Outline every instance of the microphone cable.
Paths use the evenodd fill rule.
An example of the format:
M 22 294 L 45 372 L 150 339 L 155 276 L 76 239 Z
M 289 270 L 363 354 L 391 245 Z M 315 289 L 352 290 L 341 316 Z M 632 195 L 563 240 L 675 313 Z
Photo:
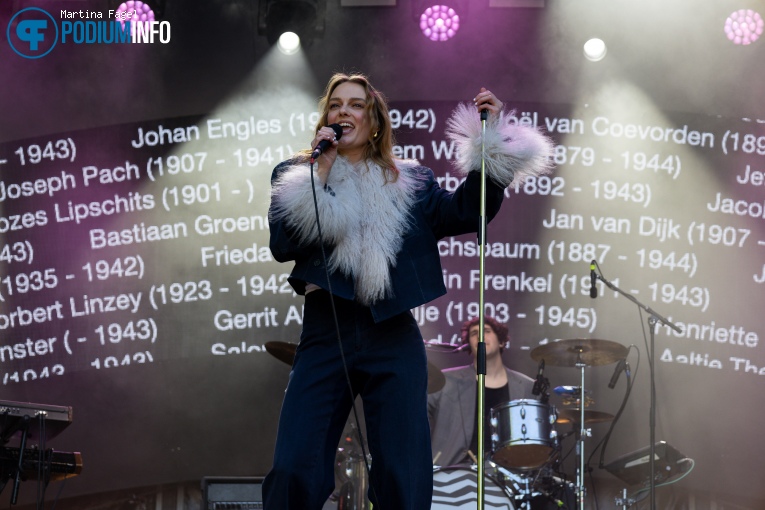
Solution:
M 603 470 L 605 454 L 609 440 L 614 429 L 625 408 L 631 392 L 637 377 L 637 371 L 640 365 L 640 352 L 634 345 L 630 345 L 630 350 L 634 347 L 637 355 L 637 361 L 633 377 L 628 362 L 625 366 L 625 375 L 627 378 L 627 384 L 625 394 L 621 404 L 606 434 L 590 456 L 590 461 L 596 450 L 602 445 L 598 468 Z
M 324 268 L 327 280 L 328 289 L 337 339 L 344 372 L 351 400 L 353 417 L 356 424 L 358 438 L 361 446 L 363 459 L 366 473 L 370 488 L 375 500 L 378 500 L 374 487 L 371 483 L 370 467 L 363 433 L 362 432 L 355 400 L 354 392 L 349 373 L 342 343 L 342 337 L 338 319 L 327 261 L 320 221 L 313 166 L 313 160 L 311 160 L 310 165 L 311 184 L 315 214 L 316 223 Z M 378 505 L 376 510 L 380 510 Z

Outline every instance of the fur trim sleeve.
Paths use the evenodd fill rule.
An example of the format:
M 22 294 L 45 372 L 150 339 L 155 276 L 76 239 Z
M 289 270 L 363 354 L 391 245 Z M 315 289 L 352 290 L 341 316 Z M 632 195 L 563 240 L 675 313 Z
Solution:
M 307 164 L 291 165 L 283 171 L 272 184 L 272 216 L 274 220 L 284 222 L 294 229 L 301 244 L 307 244 L 318 242 L 318 234 L 311 181 L 310 168 Z M 362 216 L 359 201 L 352 198 L 356 196 L 355 188 L 343 166 L 341 158 L 338 158 L 333 166 L 326 187 L 321 186 L 319 179 L 315 176 L 316 194 L 323 239 L 325 243 L 335 245 L 348 234 L 352 221 Z
M 529 177 L 550 173 L 552 166 L 553 142 L 534 127 L 510 125 L 503 111 L 498 118 L 490 116 L 486 126 L 485 145 L 485 160 L 487 176 L 500 185 L 506 187 L 512 182 L 521 184 Z M 462 103 L 455 110 L 447 122 L 446 137 L 457 145 L 457 157 L 453 164 L 465 176 L 469 171 L 481 169 L 482 125 L 480 118 L 473 105 Z

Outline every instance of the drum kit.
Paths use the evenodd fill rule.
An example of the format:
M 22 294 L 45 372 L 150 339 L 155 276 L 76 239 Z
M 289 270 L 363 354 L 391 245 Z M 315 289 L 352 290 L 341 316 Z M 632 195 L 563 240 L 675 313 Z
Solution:
M 531 351 L 531 358 L 543 365 L 546 363 L 562 367 L 578 368 L 580 372 L 580 384 L 578 388 L 574 387 L 574 396 L 578 396 L 578 408 L 563 409 L 560 414 L 552 407 L 551 411 L 556 417 L 554 422 L 559 423 L 567 422 L 572 424 L 577 439 L 576 450 L 579 462 L 577 468 L 575 492 L 577 496 L 577 508 L 583 510 L 585 495 L 584 478 L 585 472 L 585 438 L 590 436 L 589 430 L 584 427 L 589 424 L 606 422 L 612 420 L 613 416 L 609 414 L 585 409 L 587 405 L 588 393 L 585 387 L 585 368 L 591 366 L 608 365 L 625 359 L 628 353 L 628 348 L 621 344 L 608 340 L 592 339 L 573 339 L 554 342 L 539 346 Z
M 605 365 L 623 360 L 627 356 L 628 348 L 614 341 L 591 339 L 570 339 L 547 343 L 531 350 L 531 358 L 547 365 L 580 369 L 580 385 L 561 387 L 568 398 L 563 401 L 577 406 L 558 409 L 547 403 L 545 386 L 541 400 L 521 399 L 499 404 L 490 410 L 491 436 L 491 450 L 485 472 L 484 495 L 485 509 L 508 510 L 574 507 L 571 496 L 577 495 L 576 508 L 584 509 L 585 440 L 591 433 L 585 427 L 593 424 L 609 422 L 615 417 L 608 413 L 586 409 L 591 401 L 585 388 L 584 372 L 586 367 Z M 338 509 L 357 510 L 369 508 L 365 495 L 367 487 L 366 470 L 360 450 L 352 445 L 357 439 L 354 434 L 345 434 L 347 444 L 338 449 L 336 473 L 340 486 L 334 495 Z M 477 505 L 475 465 L 435 468 L 432 510 L 473 509 Z M 555 426 L 571 424 L 574 434 L 578 462 L 575 485 L 560 470 L 562 445 Z M 276 358 L 291 365 L 295 355 L 296 344 L 281 342 L 266 342 L 266 350 Z M 428 392 L 433 393 L 442 389 L 446 381 L 443 372 L 428 362 Z

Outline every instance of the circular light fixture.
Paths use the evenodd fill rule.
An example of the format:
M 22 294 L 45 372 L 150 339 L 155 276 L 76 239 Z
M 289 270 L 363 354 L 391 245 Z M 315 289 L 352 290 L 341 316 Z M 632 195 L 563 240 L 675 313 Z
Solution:
M 277 42 L 277 47 L 282 53 L 287 55 L 291 55 L 297 52 L 300 47 L 300 39 L 298 35 L 294 32 L 289 31 L 282 33 Z
M 747 45 L 757 40 L 763 33 L 765 23 L 759 13 L 749 9 L 741 9 L 732 13 L 726 20 L 724 28 L 725 33 L 729 40 L 738 45 Z
M 420 17 L 420 27 L 424 35 L 433 41 L 446 41 L 455 35 L 459 29 L 460 19 L 454 9 L 444 5 L 434 5 L 426 9 Z
M 588 60 L 595 62 L 602 60 L 605 56 L 607 52 L 607 48 L 605 43 L 602 39 L 596 38 L 592 38 L 585 42 L 583 47 L 584 55 Z
M 149 5 L 139 0 L 129 0 L 129 1 L 121 3 L 118 7 L 115 14 L 124 27 L 126 20 L 134 23 L 139 22 L 150 22 L 155 20 L 155 14 Z

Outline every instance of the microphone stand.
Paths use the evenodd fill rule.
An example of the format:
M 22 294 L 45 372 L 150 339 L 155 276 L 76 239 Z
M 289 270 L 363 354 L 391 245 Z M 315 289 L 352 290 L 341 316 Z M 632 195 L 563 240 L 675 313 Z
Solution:
M 477 465 L 477 510 L 484 510 L 484 481 L 485 467 L 484 434 L 485 422 L 484 418 L 485 412 L 485 383 L 486 369 L 485 322 L 484 288 L 485 270 L 486 216 L 486 187 L 485 148 L 484 144 L 488 114 L 488 110 L 482 110 L 480 114 L 482 126 L 482 152 L 478 239 L 479 251 L 479 341 L 477 345 L 476 362 L 476 369 L 478 381 L 477 396 Z
M 656 486 L 655 467 L 655 444 L 656 410 L 655 365 L 654 350 L 656 325 L 660 322 L 678 333 L 682 333 L 682 330 L 675 324 L 656 312 L 648 306 L 643 304 L 632 295 L 622 290 L 605 278 L 599 272 L 595 274 L 596 278 L 600 280 L 610 289 L 622 295 L 646 312 L 649 316 L 647 320 L 649 326 L 650 340 L 648 357 L 650 378 L 650 411 L 649 415 L 650 443 L 649 450 L 650 482 L 650 506 L 651 510 L 656 510 L 656 499 L 655 490 Z

